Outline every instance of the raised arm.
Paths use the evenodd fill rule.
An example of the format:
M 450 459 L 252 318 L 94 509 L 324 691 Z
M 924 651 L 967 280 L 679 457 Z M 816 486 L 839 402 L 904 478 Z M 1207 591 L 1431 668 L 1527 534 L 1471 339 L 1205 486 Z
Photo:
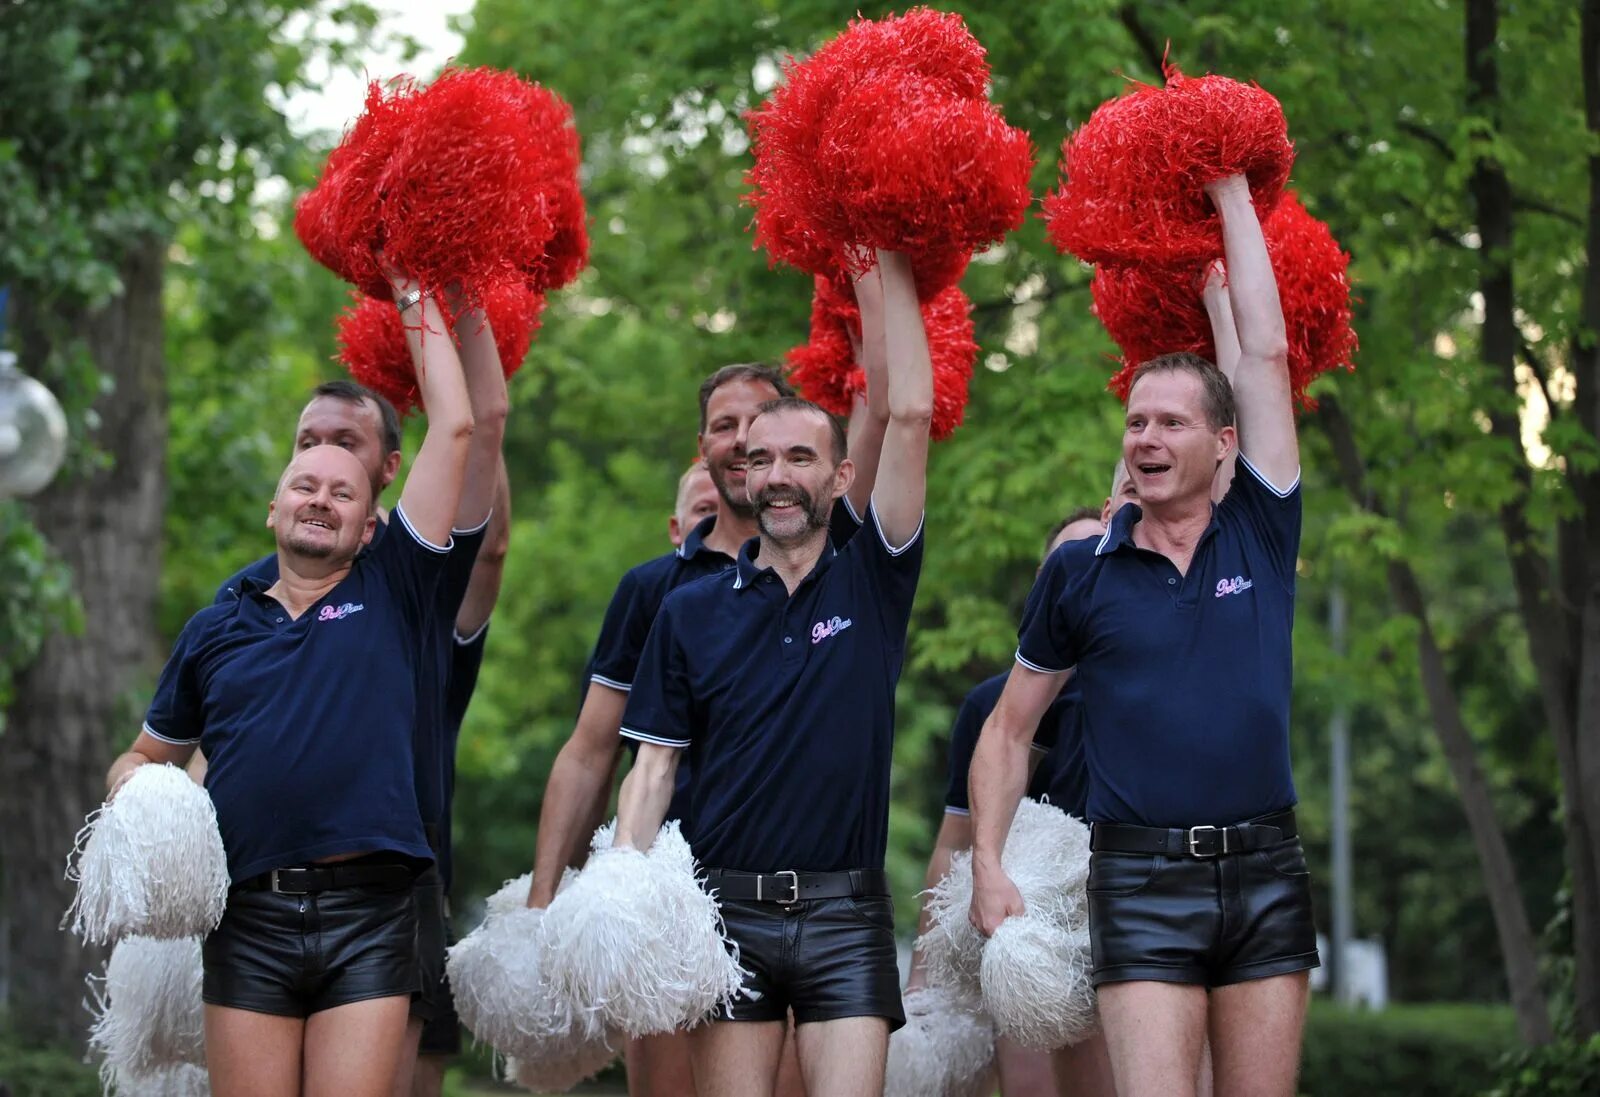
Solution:
M 401 312 L 407 344 L 415 367 L 422 404 L 427 416 L 427 432 L 408 475 L 400 501 L 407 522 L 417 535 L 433 545 L 446 546 L 456 519 L 473 428 L 473 419 L 461 362 L 438 303 L 430 296 L 417 297 L 418 284 L 404 273 L 389 272 L 397 305 L 405 305 Z
M 1221 259 L 1208 264 L 1202 295 L 1212 331 L 1215 350 L 1215 364 L 1231 383 L 1236 375 L 1240 354 L 1239 344 L 1228 290 L 1226 269 Z M 1220 464 L 1213 481 L 1212 499 L 1219 502 L 1225 496 L 1234 476 L 1237 455 L 1237 451 L 1230 453 Z
M 448 302 L 455 317 L 455 333 L 473 421 L 473 431 L 455 524 L 458 529 L 477 529 L 489 514 L 496 496 L 503 438 L 508 411 L 508 395 L 504 371 L 487 314 L 482 308 L 467 308 L 459 295 L 452 294 Z
M 886 359 L 888 422 L 872 501 L 884 536 L 895 546 L 909 543 L 921 524 L 925 501 L 927 461 L 933 402 L 932 368 L 910 260 L 902 253 L 878 251 L 878 264 L 883 288 Z
M 866 393 L 855 396 L 847 434 L 848 453 L 856 470 L 847 500 L 858 517 L 864 517 L 876 479 L 889 416 L 887 388 L 887 347 L 885 341 L 883 287 L 879 269 L 875 267 L 855 282 L 854 290 L 860 311 L 862 331 L 859 341 L 852 334 L 852 348 L 866 378 Z
M 648 850 L 653 843 L 670 807 L 682 749 L 642 742 L 634 764 L 621 786 L 618 803 L 618 819 L 614 842 L 616 846 Z
M 1245 177 L 1233 175 L 1205 187 L 1222 220 L 1229 297 L 1239 345 L 1239 356 L 1233 379 L 1238 418 L 1240 452 L 1276 489 L 1285 490 L 1295 482 L 1299 472 L 1299 458 L 1287 361 L 1287 337 L 1274 272 Z
M 1018 806 L 1028 786 L 1032 742 L 1044 713 L 1059 694 L 1068 671 L 1043 673 L 1019 663 L 1013 667 L 999 701 L 983 727 L 973 757 L 969 779 L 972 830 L 974 890 L 970 918 L 976 928 L 985 935 L 992 934 L 1005 918 L 1023 912 L 1021 896 L 1002 868 L 1001 854 Z
M 457 637 L 472 638 L 487 623 L 496 603 L 503 579 L 505 559 L 508 553 L 511 511 L 508 479 L 503 459 L 497 452 L 494 501 L 484 542 L 478 552 L 468 586 L 457 614 L 455 629 Z

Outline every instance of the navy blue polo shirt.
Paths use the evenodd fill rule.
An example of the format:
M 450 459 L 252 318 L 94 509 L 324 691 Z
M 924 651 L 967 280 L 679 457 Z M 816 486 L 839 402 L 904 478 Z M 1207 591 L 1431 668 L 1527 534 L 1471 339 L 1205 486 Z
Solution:
M 444 727 L 446 739 L 443 760 L 445 767 L 444 808 L 440 818 L 437 857 L 440 876 L 448 893 L 453 877 L 453 858 L 451 827 L 456 750 L 463 721 L 475 689 L 482 663 L 489 626 L 487 621 L 471 637 L 463 637 L 454 631 L 452 618 L 450 663 L 444 696 Z
M 485 539 L 489 518 L 474 528 L 453 531 L 449 555 L 435 588 L 436 599 L 415 683 L 417 715 L 413 754 L 419 811 L 437 859 L 442 866 L 450 860 L 444 843 L 453 791 L 455 732 L 451 729 L 448 711 L 447 685 L 455 655 L 455 619 L 467 590 L 478 553 Z M 269 554 L 230 578 L 219 590 L 215 601 L 225 603 L 238 598 L 244 581 L 251 578 L 267 588 L 277 581 L 279 572 L 277 554 Z M 374 534 L 373 547 L 387 531 L 387 523 L 380 520 Z
M 1131 502 L 1118 511 L 1103 539 L 1065 543 L 1049 558 L 1027 602 L 1016 660 L 1033 669 L 1052 672 L 1076 665 L 1084 700 L 1082 721 L 1089 776 L 1088 819 L 1163 827 L 1230 824 L 1294 805 L 1288 745 L 1295 579 L 1302 504 L 1298 477 L 1286 491 L 1277 490 L 1241 455 L 1231 488 L 1198 543 L 1185 576 L 1162 554 L 1136 547 L 1132 532 L 1143 511 Z
M 903 546 L 889 546 L 870 507 L 866 527 L 839 549 L 830 545 L 791 596 L 773 570 L 758 563 L 759 537 L 744 544 L 735 569 L 684 585 L 666 596 L 649 637 L 627 706 L 622 734 L 632 739 L 686 749 L 694 774 L 685 829 L 698 860 L 711 868 L 753 871 L 820 871 L 883 867 L 887 834 L 894 699 L 923 552 L 922 528 Z
M 207 607 L 192 617 L 178 638 L 146 717 L 145 731 L 164 742 L 200 745 L 209 760 L 205 784 L 216 806 L 232 879 L 240 882 L 270 869 L 356 851 L 393 850 L 425 862 L 433 857 L 425 838 L 413 770 L 413 737 L 418 714 L 416 684 L 449 547 L 432 545 L 417 536 L 398 507 L 392 516 L 398 527 L 359 555 L 347 576 L 298 618 L 291 618 L 259 579 L 244 579 L 237 599 Z
M 1081 694 L 1074 674 L 1042 717 L 1034 738 L 1033 749 L 1044 754 L 1030 778 L 1026 795 L 1035 799 L 1045 799 L 1077 818 L 1084 817 L 1087 786 L 1081 731 L 1078 724 Z M 949 756 L 949 775 L 945 806 L 945 813 L 963 815 L 971 813 L 968 790 L 971 761 L 983 726 L 996 706 L 1010 674 L 1004 673 L 990 678 L 972 690 L 961 705 L 952 729 Z
M 586 680 L 624 692 L 630 691 L 646 641 L 665 595 L 690 581 L 734 567 L 734 559 L 705 545 L 705 540 L 715 528 L 715 514 L 698 523 L 676 550 L 640 564 L 624 574 L 609 605 L 586 671 Z M 830 518 L 830 539 L 836 547 L 848 541 L 861 524 L 845 497 L 835 503 Z M 685 819 L 692 768 L 687 757 L 680 760 L 675 780 L 675 790 L 667 819 Z

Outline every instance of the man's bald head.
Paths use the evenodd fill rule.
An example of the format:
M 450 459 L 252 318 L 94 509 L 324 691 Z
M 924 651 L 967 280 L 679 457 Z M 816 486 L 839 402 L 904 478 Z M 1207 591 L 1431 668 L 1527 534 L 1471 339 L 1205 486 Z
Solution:
M 375 524 L 374 511 L 376 499 L 367 467 L 355 454 L 338 446 L 320 445 L 298 451 L 286 467 L 269 510 L 268 526 L 274 529 L 280 553 L 298 558 L 339 562 L 351 561 L 370 538 Z

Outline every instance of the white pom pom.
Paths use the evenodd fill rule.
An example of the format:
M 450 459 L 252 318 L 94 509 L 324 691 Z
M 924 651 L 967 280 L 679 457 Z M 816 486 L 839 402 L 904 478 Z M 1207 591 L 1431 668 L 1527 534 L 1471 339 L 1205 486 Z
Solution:
M 594 1029 L 614 1029 L 636 1036 L 670 1032 L 696 1023 L 738 994 L 743 974 L 723 935 L 719 909 L 694 876 L 694 861 L 675 821 L 663 827 L 649 855 L 627 848 L 606 848 L 595 852 L 574 883 L 551 903 L 545 925 L 547 957 L 546 975 L 554 989 L 590 1018 Z
M 507 881 L 486 900 L 486 919 L 491 919 L 497 916 L 526 906 L 532 879 L 532 873 L 528 873 Z
M 1089 853 L 1089 828 L 1083 822 L 1048 804 L 1025 799 L 1020 803 L 1002 855 L 1002 866 L 1017 887 L 1028 910 L 1035 913 L 1047 910 L 1051 916 L 1063 921 L 1074 920 L 1085 908 Z
M 162 1069 L 139 1075 L 117 1074 L 104 1081 L 106 1097 L 210 1097 L 209 1076 L 203 1067 L 188 1064 Z
M 102 1078 L 109 1087 L 113 1081 L 124 1088 L 136 1079 L 162 1069 L 185 1064 L 204 1066 L 204 1026 L 201 947 L 198 938 L 171 941 L 129 936 L 117 944 L 107 964 L 102 990 L 96 993 L 95 1014 L 89 1038 L 91 1051 L 102 1057 Z
M 1070 930 L 1049 919 L 1031 913 L 1005 919 L 983 949 L 981 980 L 984 1007 L 1000 1033 L 1031 1049 L 1050 1050 L 1080 1041 L 1093 1030 L 1096 1019 L 1094 991 L 1090 982 L 1091 961 L 1088 928 Z
M 916 941 L 916 947 L 921 950 L 930 983 L 950 990 L 967 999 L 976 1000 L 980 994 L 979 973 L 984 939 L 971 924 L 969 913 L 972 897 L 971 851 L 961 851 L 953 854 L 949 870 L 941 881 L 923 894 L 929 917 L 929 931 Z
M 128 934 L 170 939 L 207 935 L 221 921 L 229 885 L 227 863 L 213 805 L 207 793 L 176 766 L 148 764 L 138 768 L 118 792 L 115 799 L 92 814 L 77 837 L 67 875 L 79 888 L 66 917 L 73 931 L 89 943 L 106 944 Z
M 617 1058 L 617 1053 L 604 1038 L 586 1040 L 575 1033 L 569 1040 L 551 1042 L 520 1057 L 510 1057 L 505 1061 L 503 1079 L 535 1094 L 563 1093 L 597 1074 Z
M 992 1067 L 995 1035 L 991 1022 L 945 988 L 929 986 L 905 995 L 906 1025 L 892 1035 L 889 1046 L 884 1097 L 985 1097 L 993 1091 Z
M 495 914 L 447 951 L 447 974 L 461 1022 L 481 1041 L 508 1055 L 519 1054 L 541 1042 L 558 1038 L 573 1029 L 573 1016 L 565 1001 L 552 993 L 543 976 L 543 923 L 546 911 L 519 906 Z

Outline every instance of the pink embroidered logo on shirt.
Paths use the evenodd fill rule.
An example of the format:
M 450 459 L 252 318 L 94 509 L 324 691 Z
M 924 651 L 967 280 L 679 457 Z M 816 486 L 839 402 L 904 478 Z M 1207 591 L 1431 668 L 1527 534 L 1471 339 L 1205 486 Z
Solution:
M 319 612 L 317 620 L 324 621 L 340 620 L 365 608 L 363 604 L 345 603 L 336 607 L 331 605 L 324 606 Z
M 1220 579 L 1216 588 L 1215 597 L 1220 598 L 1230 595 L 1239 594 L 1252 588 L 1253 584 L 1252 580 L 1241 576 L 1237 576 L 1231 579 Z
M 813 645 L 814 645 L 851 627 L 853 621 L 836 616 L 826 621 L 820 621 L 814 624 L 811 635 Z

